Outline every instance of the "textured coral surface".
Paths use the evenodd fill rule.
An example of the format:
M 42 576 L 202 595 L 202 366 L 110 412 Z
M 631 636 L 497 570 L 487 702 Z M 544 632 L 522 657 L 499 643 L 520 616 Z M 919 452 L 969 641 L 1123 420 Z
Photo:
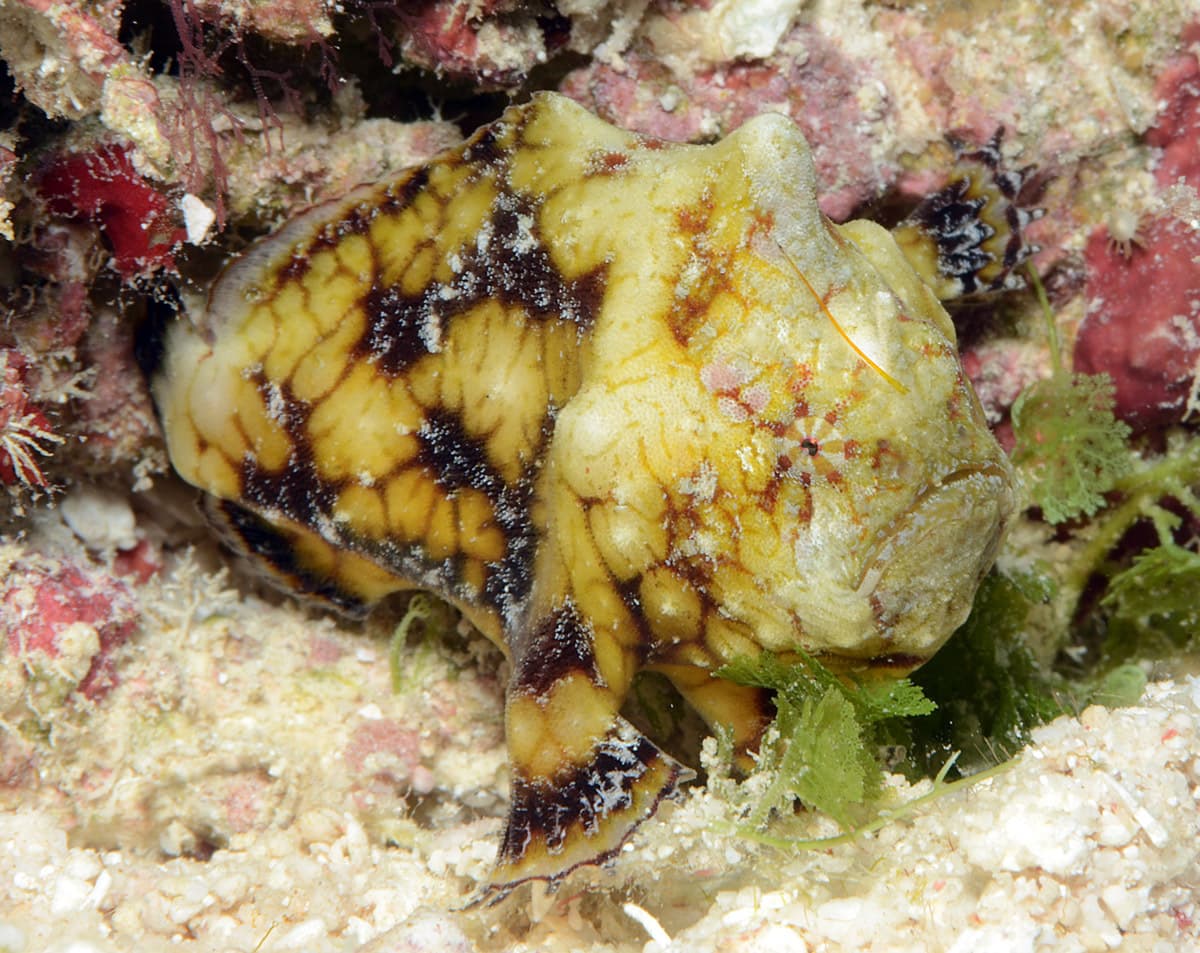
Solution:
M 820 851 L 775 850 L 736 834 L 736 798 L 717 775 L 643 827 L 611 869 L 582 871 L 551 896 L 537 890 L 496 908 L 464 908 L 493 861 L 508 797 L 502 710 L 505 663 L 476 635 L 394 637 L 402 604 L 355 624 L 266 592 L 219 549 L 189 493 L 170 473 L 139 366 L 153 340 L 137 331 L 162 315 L 164 277 L 187 299 L 201 297 L 227 258 L 297 210 L 428 159 L 531 89 L 560 89 L 616 124 L 664 138 L 711 142 L 762 110 L 788 113 L 812 141 L 826 214 L 896 220 L 941 180 L 953 154 L 948 135 L 978 145 L 1000 129 L 1011 166 L 1030 166 L 1041 218 L 1030 228 L 1064 348 L 1078 369 L 1112 374 L 1119 412 L 1156 448 L 1194 440 L 1200 355 L 1200 0 L 1043 0 L 907 3 L 896 0 L 602 0 L 247 3 L 239 0 L 0 0 L 0 644 L 0 951 L 419 950 L 1187 949 L 1199 947 L 1200 684 L 1182 669 L 1124 709 L 1091 708 L 1038 729 L 1010 769 L 846 843 Z M 1037 300 L 1022 294 L 969 304 L 955 313 L 965 364 L 1002 441 L 1015 396 L 1053 365 Z M 1069 559 L 1104 535 L 1050 530 L 1032 514 L 1013 535 L 1008 565 Z M 815 811 L 800 818 L 809 837 L 836 834 L 835 823 Z M 926 792 L 894 775 L 897 798 Z
M 1079 329 L 1074 363 L 1079 371 L 1111 373 L 1117 387 L 1117 413 L 1138 429 L 1155 429 L 1185 419 L 1198 409 L 1195 397 L 1200 363 L 1200 207 L 1195 190 L 1200 187 L 1200 59 L 1193 53 L 1200 38 L 1200 22 L 1185 29 L 1182 39 L 1186 52 L 1171 59 L 1158 78 L 1154 91 L 1162 106 L 1144 141 L 1161 151 L 1153 171 L 1161 196 L 1141 222 L 1134 213 L 1093 231 L 1085 250 L 1088 314 Z

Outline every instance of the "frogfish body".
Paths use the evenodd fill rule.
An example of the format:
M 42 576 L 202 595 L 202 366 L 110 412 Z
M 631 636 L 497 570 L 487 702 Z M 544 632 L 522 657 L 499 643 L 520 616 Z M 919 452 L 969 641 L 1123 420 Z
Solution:
M 201 312 L 169 327 L 152 385 L 174 468 L 212 498 L 230 536 L 300 590 L 353 611 L 403 589 L 430 589 L 455 605 L 512 660 L 505 715 L 512 776 L 511 809 L 491 888 L 499 896 L 532 877 L 556 881 L 578 865 L 607 860 L 689 772 L 619 715 L 635 672 L 661 671 L 711 724 L 729 727 L 742 753 L 754 747 L 772 712 L 769 697 L 711 674 L 734 657 L 802 650 L 842 673 L 906 673 L 930 657 L 964 619 L 1013 509 L 1012 474 L 958 361 L 954 329 L 933 288 L 947 294 L 1004 286 L 1022 253 L 1013 240 L 1012 185 L 979 160 L 895 234 L 864 220 L 836 226 L 819 212 L 809 147 L 790 119 L 762 114 L 713 146 L 674 145 L 614 129 L 564 97 L 543 93 L 428 164 L 303 213 L 227 266 Z

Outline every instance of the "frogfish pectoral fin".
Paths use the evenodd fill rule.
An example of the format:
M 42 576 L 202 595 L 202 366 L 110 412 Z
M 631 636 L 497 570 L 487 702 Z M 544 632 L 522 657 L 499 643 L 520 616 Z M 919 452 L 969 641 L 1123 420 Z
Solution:
M 580 865 L 602 863 L 615 855 L 634 829 L 653 814 L 660 802 L 693 774 L 642 735 L 619 714 L 636 664 L 634 645 L 609 627 L 599 630 L 570 595 L 560 597 L 512 638 L 513 668 L 506 703 L 506 736 L 512 775 L 510 815 L 487 895 L 498 901 L 526 880 L 540 879 L 556 883 Z
M 556 884 L 578 866 L 602 863 L 614 857 L 635 829 L 653 814 L 662 800 L 675 792 L 679 783 L 693 777 L 695 773 L 666 754 L 618 715 L 609 729 L 580 760 L 565 764 L 554 775 L 533 775 L 519 765 L 513 765 L 510 812 L 497 863 L 484 897 L 496 903 L 525 881 L 540 879 Z
M 336 610 L 348 616 L 364 616 L 370 606 L 391 593 L 412 588 L 406 581 L 348 545 L 334 543 L 295 520 L 281 514 L 272 519 L 238 503 L 207 495 L 202 503 L 210 525 L 227 546 L 242 557 L 253 571 L 269 584 L 315 605 Z

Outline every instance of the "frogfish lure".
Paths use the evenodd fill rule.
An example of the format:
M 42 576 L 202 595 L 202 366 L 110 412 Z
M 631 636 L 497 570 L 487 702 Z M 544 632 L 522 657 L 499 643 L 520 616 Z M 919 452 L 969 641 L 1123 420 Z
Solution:
M 1013 475 L 958 361 L 954 329 L 938 298 L 1008 287 L 1023 256 L 1017 176 L 1000 170 L 994 144 L 962 158 L 957 176 L 892 233 L 866 220 L 836 226 L 818 210 L 811 152 L 797 127 L 783 115 L 758 115 L 719 143 L 695 147 L 639 137 L 607 124 L 563 96 L 541 93 L 429 163 L 302 213 L 227 265 L 200 312 L 178 317 L 163 335 L 151 383 L 173 465 L 184 479 L 205 491 L 227 537 L 302 593 L 359 612 L 397 590 L 430 589 L 456 607 L 512 661 L 504 716 L 512 776 L 511 808 L 489 891 L 496 898 L 531 878 L 557 882 L 577 866 L 607 861 L 690 773 L 619 714 L 635 672 L 663 673 L 710 724 L 728 728 L 745 763 L 773 712 L 765 692 L 712 675 L 735 657 L 805 652 L 845 675 L 903 675 L 931 657 L 963 620 L 1013 511 Z

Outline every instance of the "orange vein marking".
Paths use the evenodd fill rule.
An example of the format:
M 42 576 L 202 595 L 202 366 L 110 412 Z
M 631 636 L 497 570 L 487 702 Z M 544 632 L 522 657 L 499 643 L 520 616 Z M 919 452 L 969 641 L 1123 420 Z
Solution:
M 906 394 L 908 390 L 905 386 L 889 374 L 866 354 L 849 336 L 824 302 L 802 271 L 780 244 L 780 250 L 784 257 L 813 297 L 822 311 L 839 334 L 859 357 L 863 361 L 878 373 L 894 388 L 901 394 Z

